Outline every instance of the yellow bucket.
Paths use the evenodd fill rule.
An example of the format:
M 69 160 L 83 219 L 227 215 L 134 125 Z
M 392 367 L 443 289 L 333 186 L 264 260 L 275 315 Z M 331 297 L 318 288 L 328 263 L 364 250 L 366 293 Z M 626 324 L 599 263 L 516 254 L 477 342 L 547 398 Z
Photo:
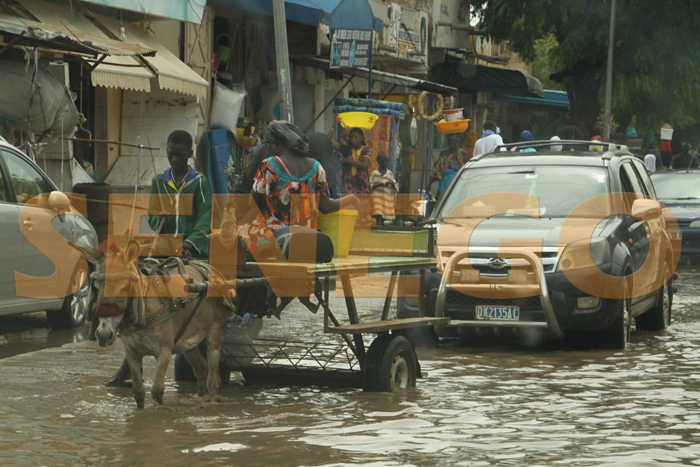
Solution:
M 336 212 L 328 214 L 319 213 L 319 224 L 321 232 L 330 237 L 334 247 L 334 256 L 339 257 L 345 257 L 348 255 L 355 225 L 356 219 L 359 213 L 355 210 L 341 210 Z

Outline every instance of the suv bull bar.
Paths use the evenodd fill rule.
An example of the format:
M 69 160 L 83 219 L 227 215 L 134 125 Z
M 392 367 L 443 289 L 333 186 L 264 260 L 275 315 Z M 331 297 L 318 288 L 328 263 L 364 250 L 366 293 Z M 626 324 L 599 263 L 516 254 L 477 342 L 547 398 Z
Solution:
M 448 287 L 459 292 L 480 291 L 538 292 L 543 310 L 546 322 L 520 321 L 507 321 L 489 320 L 485 321 L 471 320 L 452 320 L 450 325 L 479 327 L 542 328 L 548 328 L 555 339 L 563 339 L 563 333 L 560 328 L 553 310 L 541 260 L 531 251 L 519 248 L 510 248 L 506 247 L 485 251 L 501 258 L 523 259 L 530 263 L 535 273 L 536 284 L 483 284 L 447 283 L 452 279 L 455 268 L 462 259 L 469 257 L 469 248 L 463 248 L 452 254 L 444 267 L 435 305 L 435 318 L 444 318 L 446 296 Z M 435 324 L 435 332 L 439 337 L 446 324 L 443 323 Z

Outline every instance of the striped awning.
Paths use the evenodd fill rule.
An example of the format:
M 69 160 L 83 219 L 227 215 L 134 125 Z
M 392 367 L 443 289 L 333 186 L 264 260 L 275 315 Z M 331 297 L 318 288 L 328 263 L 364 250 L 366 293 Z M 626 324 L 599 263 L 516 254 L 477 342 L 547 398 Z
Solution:
M 79 9 L 71 5 L 44 2 L 39 0 L 23 0 L 22 6 L 32 15 L 32 19 L 0 13 L 0 31 L 18 35 L 23 33 L 21 44 L 25 41 L 47 43 L 55 49 L 101 57 L 102 61 L 91 72 L 92 85 L 150 92 L 152 79 L 157 78 L 161 88 L 197 96 L 206 96 L 209 83 L 201 77 L 135 24 L 121 22 L 113 18 L 94 14 L 84 9 Z M 121 26 L 126 31 L 126 41 L 115 39 L 121 36 Z

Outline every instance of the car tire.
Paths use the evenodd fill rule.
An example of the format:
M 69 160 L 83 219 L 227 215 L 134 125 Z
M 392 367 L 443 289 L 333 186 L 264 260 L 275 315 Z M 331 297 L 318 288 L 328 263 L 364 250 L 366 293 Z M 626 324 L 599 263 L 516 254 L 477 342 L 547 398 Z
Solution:
M 664 266 L 664 277 L 669 279 L 659 290 L 659 299 L 654 307 L 648 310 L 636 318 L 636 328 L 645 331 L 658 331 L 663 330 L 671 323 L 671 313 L 673 297 L 673 280 L 668 264 Z
M 88 314 L 88 304 L 90 288 L 89 273 L 90 275 L 90 268 L 85 262 L 85 266 L 78 266 L 72 275 L 73 285 L 79 287 L 74 294 L 65 297 L 62 307 L 58 310 L 52 311 L 47 311 L 46 315 L 49 325 L 53 329 L 58 329 L 77 328 L 82 326 L 85 321 Z
M 390 392 L 415 387 L 418 369 L 417 359 L 413 347 L 405 337 L 398 335 L 385 334 L 377 337 L 371 344 L 366 356 L 363 371 L 363 389 L 367 392 Z
M 628 282 L 626 282 L 625 289 L 623 296 L 628 298 L 608 301 L 608 306 L 614 308 L 615 318 L 611 326 L 603 332 L 601 345 L 607 348 L 619 350 L 624 350 L 631 339 L 631 295 L 626 291 L 630 290 Z

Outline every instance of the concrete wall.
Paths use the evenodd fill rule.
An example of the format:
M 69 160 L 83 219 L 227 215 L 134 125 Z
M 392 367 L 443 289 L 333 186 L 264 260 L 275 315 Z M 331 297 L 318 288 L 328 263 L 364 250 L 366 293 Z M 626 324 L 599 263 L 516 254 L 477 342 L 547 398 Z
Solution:
M 167 137 L 172 131 L 179 129 L 188 131 L 194 135 L 197 129 L 197 103 L 195 97 L 158 89 L 157 84 L 153 79 L 151 94 L 125 90 L 123 96 L 121 130 L 121 142 L 148 146 L 150 141 L 151 146 L 159 149 L 152 151 L 145 149 L 141 151 L 137 148 L 122 146 L 120 155 L 105 182 L 117 187 L 129 187 L 133 190 L 136 179 L 141 187 L 150 187 L 150 181 L 156 172 L 160 172 L 169 167 L 166 154 Z M 139 153 L 140 157 L 140 171 L 136 172 L 139 165 Z
M 173 20 L 165 20 L 161 21 L 155 21 L 150 23 L 150 28 L 153 32 L 152 37 L 167 48 L 172 54 L 181 59 L 184 58 L 181 56 L 180 49 L 181 23 L 182 22 Z

